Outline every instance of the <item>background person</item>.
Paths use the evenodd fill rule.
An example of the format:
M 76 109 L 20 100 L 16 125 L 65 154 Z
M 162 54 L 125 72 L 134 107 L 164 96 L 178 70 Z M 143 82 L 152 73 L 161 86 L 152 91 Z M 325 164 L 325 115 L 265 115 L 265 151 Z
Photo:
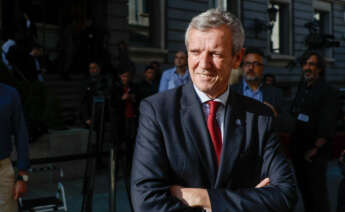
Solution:
M 302 79 L 297 91 L 292 107 L 292 114 L 296 121 L 296 128 L 291 137 L 290 149 L 293 164 L 295 168 L 296 176 L 299 187 L 301 191 L 304 207 L 306 212 L 324 212 L 330 210 L 329 206 L 326 176 L 327 166 L 331 151 L 331 142 L 335 134 L 337 107 L 337 100 L 335 90 L 326 83 L 324 77 L 326 65 L 323 57 L 319 54 L 315 52 L 308 52 L 304 57 L 302 61 Z
M 164 71 L 161 77 L 159 88 L 159 92 L 161 92 L 178 87 L 179 86 L 186 84 L 189 80 L 190 79 L 189 74 L 187 67 L 187 56 L 185 52 L 183 51 L 178 51 L 175 56 L 174 61 L 175 67 Z
M 1 112 L 0 121 L 0 171 L 0 212 L 17 212 L 17 204 L 16 200 L 27 192 L 27 183 L 29 179 L 27 171 L 29 167 L 29 154 L 28 135 L 24 118 L 20 97 L 16 89 L 0 83 L 0 97 L 1 95 L 0 104 Z M 14 142 L 17 154 L 17 165 L 18 173 L 15 174 L 10 157 L 12 150 L 12 135 L 14 135 Z

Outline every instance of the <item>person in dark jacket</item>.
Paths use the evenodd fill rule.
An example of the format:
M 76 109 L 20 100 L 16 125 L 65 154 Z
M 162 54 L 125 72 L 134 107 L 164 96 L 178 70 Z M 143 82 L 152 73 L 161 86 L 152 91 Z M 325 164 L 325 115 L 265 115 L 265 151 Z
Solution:
M 115 147 L 119 150 L 123 150 L 126 160 L 126 175 L 130 175 L 129 174 L 134 146 L 134 142 L 137 128 L 138 106 L 139 101 L 138 96 L 138 92 L 136 86 L 132 82 L 132 72 L 127 69 L 126 66 L 121 66 L 118 71 L 119 71 L 119 80 L 115 82 L 111 90 L 111 109 L 112 113 L 111 118 L 115 141 Z
M 103 96 L 103 97 L 107 94 L 109 87 L 109 86 L 106 79 L 101 74 L 101 67 L 98 62 L 91 62 L 89 65 L 89 73 L 90 75 L 85 84 L 84 89 L 84 93 L 81 104 L 81 117 L 83 124 L 85 124 L 88 128 L 91 124 L 92 117 L 93 97 L 96 96 Z M 95 116 L 98 117 L 99 110 L 95 110 Z M 98 119 L 98 118 L 94 119 L 97 123 Z
M 145 98 L 154 94 L 158 92 L 159 83 L 156 79 L 156 69 L 152 66 L 148 66 L 145 68 L 144 75 L 144 79 L 138 84 L 139 100 L 140 101 Z
M 337 102 L 335 90 L 328 85 L 325 81 L 324 76 L 326 64 L 323 57 L 319 54 L 315 52 L 308 52 L 304 57 L 302 61 L 302 79 L 300 83 L 291 109 L 292 114 L 296 121 L 296 126 L 291 141 L 290 149 L 293 165 L 294 165 L 298 184 L 301 191 L 305 209 L 306 212 L 326 212 L 330 210 L 329 206 L 326 181 L 326 175 L 327 165 L 331 150 L 331 142 L 335 132 L 337 106 Z
M 45 70 L 42 66 L 41 61 L 40 63 L 41 51 L 42 47 L 38 44 L 36 43 L 31 46 L 31 50 L 28 54 L 24 59 L 23 64 L 20 65 L 20 69 L 27 80 L 32 81 L 30 82 L 37 81 L 44 82 L 44 79 L 43 74 Z

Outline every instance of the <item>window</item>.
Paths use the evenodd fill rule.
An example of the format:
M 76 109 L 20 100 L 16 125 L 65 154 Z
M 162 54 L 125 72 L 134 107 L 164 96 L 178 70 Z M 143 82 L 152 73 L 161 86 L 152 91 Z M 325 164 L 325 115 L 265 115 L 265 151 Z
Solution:
M 165 33 L 165 0 L 129 0 L 128 5 L 129 15 L 128 19 L 129 27 L 129 41 L 131 46 L 157 48 L 164 49 L 165 45 L 164 41 Z
M 276 9 L 275 18 L 273 22 L 271 30 L 269 30 L 269 47 L 271 54 L 288 55 L 290 55 L 292 51 L 292 29 L 290 17 L 290 2 L 285 0 L 283 1 L 271 1 L 269 4 L 269 8 L 274 8 Z
M 227 8 L 227 0 L 210 0 L 210 2 L 209 3 L 211 8 L 220 8 L 224 10 L 228 9 Z
M 220 8 L 224 10 L 226 10 L 230 12 L 238 17 L 240 17 L 240 10 L 241 12 L 240 4 L 240 0 L 210 0 L 209 3 L 211 8 Z
M 324 40 L 332 40 L 332 30 L 331 11 L 331 7 L 330 3 L 326 2 L 318 1 L 313 1 L 313 6 L 314 10 L 313 19 L 317 21 L 319 29 L 319 33 L 325 38 L 327 38 Z M 326 48 L 324 48 L 322 53 L 327 57 L 330 58 L 333 56 L 332 53 L 332 48 L 330 48 L 330 46 L 325 45 Z
M 228 11 L 229 11 L 233 14 L 240 18 L 241 16 L 241 5 L 240 0 L 228 0 L 228 6 L 227 4 Z
M 128 9 L 129 7 L 129 17 L 128 19 L 129 23 L 130 41 L 139 44 L 145 44 L 143 43 L 149 44 L 150 42 L 150 16 L 151 8 L 150 10 L 149 0 L 129 0 Z

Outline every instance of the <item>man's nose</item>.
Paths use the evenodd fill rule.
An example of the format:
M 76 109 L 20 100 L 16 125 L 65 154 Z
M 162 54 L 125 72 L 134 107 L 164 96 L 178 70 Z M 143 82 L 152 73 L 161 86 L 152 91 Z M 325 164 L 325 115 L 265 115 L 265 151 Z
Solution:
M 212 62 L 211 61 L 211 56 L 210 54 L 205 52 L 206 53 L 201 54 L 199 62 L 199 66 L 204 69 L 206 69 L 210 67 Z
M 308 70 L 310 67 L 309 63 L 305 63 L 302 67 L 303 70 Z

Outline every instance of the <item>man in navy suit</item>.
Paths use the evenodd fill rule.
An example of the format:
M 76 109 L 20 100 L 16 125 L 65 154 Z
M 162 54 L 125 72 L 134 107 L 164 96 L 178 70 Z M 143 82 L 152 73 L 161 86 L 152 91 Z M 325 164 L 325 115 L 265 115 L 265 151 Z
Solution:
M 189 25 L 186 34 L 186 45 L 188 52 L 188 58 L 189 70 L 192 81 L 183 86 L 154 95 L 142 101 L 140 119 L 133 161 L 131 180 L 131 199 L 135 211 L 165 212 L 170 211 L 265 211 L 290 211 L 293 207 L 296 200 L 296 186 L 292 170 L 283 155 L 278 151 L 279 147 L 276 136 L 271 129 L 272 115 L 270 108 L 256 101 L 232 92 L 229 88 L 228 83 L 232 68 L 236 68 L 240 65 L 243 53 L 244 32 L 240 21 L 230 13 L 214 9 L 211 9 L 193 18 Z

